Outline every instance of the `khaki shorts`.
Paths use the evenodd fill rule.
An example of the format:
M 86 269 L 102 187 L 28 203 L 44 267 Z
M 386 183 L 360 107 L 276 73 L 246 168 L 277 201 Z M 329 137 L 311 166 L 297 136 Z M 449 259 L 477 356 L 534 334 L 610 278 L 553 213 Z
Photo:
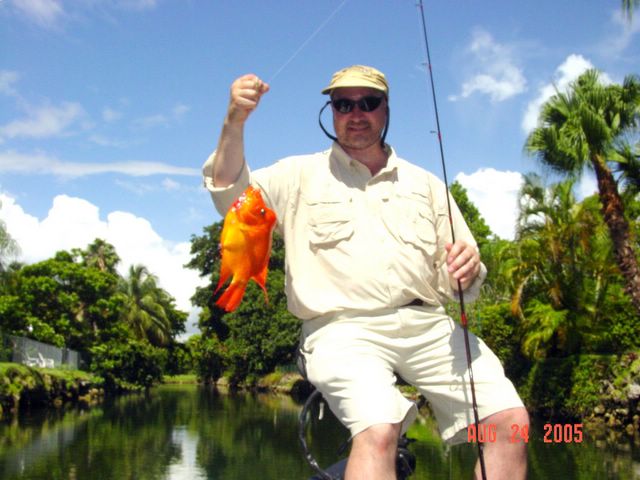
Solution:
M 409 306 L 368 312 L 347 312 L 303 322 L 301 349 L 309 381 L 322 393 L 334 414 L 350 431 L 353 436 L 373 425 L 384 423 L 402 423 L 403 434 L 415 419 L 417 412 L 416 405 L 401 394 L 395 385 L 396 373 L 409 383 L 417 387 L 429 402 L 435 414 L 442 438 L 451 444 L 467 441 L 466 427 L 474 422 L 463 331 L 462 327 L 447 316 L 443 308 L 423 306 Z M 505 377 L 503 368 L 499 360 L 481 339 L 469 333 L 471 356 L 479 418 L 482 419 L 506 409 L 524 406 L 510 380 Z

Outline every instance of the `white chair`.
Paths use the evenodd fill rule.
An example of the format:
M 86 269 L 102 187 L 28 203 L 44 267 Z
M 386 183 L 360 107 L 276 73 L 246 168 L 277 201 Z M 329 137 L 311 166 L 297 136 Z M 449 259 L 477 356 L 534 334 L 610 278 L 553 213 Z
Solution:
M 29 356 L 29 354 L 25 352 L 24 355 L 24 364 L 30 367 L 35 367 L 40 366 L 40 359 L 38 358 Z
M 40 352 L 38 352 L 39 362 L 39 366 L 43 368 L 54 368 L 54 360 L 50 358 L 44 358 Z

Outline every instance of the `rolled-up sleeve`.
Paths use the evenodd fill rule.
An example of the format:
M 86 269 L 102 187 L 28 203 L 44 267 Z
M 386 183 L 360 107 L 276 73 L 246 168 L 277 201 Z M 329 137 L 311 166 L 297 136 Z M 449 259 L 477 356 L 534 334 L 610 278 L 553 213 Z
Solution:
M 433 193 L 432 200 L 437 206 L 438 217 L 437 228 L 440 241 L 439 249 L 441 253 L 437 276 L 438 291 L 447 298 L 459 301 L 458 293 L 451 284 L 451 279 L 446 261 L 445 244 L 451 241 L 452 221 L 456 239 L 464 241 L 478 250 L 477 244 L 455 201 L 442 182 L 438 180 L 431 187 Z M 471 303 L 479 297 L 482 285 L 487 275 L 487 268 L 481 261 L 479 273 L 471 284 L 463 291 L 465 301 Z M 449 195 L 451 211 L 451 221 L 449 215 L 447 203 L 441 199 L 446 199 L 446 195 Z
M 242 169 L 237 179 L 231 184 L 225 187 L 215 187 L 213 177 L 213 163 L 216 151 L 214 151 L 207 159 L 202 168 L 204 184 L 205 188 L 209 191 L 216 209 L 222 216 L 226 215 L 227 211 L 233 203 L 244 191 L 250 185 L 250 173 L 246 162 L 244 162 Z

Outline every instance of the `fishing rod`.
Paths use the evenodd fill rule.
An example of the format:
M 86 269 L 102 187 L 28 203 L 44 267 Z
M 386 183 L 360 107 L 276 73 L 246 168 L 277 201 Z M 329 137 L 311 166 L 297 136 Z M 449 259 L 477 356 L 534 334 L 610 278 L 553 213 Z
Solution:
M 448 184 L 445 158 L 435 88 L 432 70 L 431 58 L 423 2 L 424 1 L 418 0 L 418 6 L 420 10 L 423 35 L 426 51 L 430 83 L 435 116 L 438 141 L 445 188 L 452 243 L 455 243 L 455 235 L 452 217 L 450 194 Z M 468 324 L 465 307 L 464 296 L 460 279 L 457 280 L 459 306 L 460 304 L 460 321 L 463 328 L 467 364 L 472 401 L 472 407 L 476 432 L 479 432 L 479 419 L 471 357 L 469 338 Z M 483 449 L 483 443 L 477 440 L 478 456 L 481 469 L 482 479 L 487 480 Z

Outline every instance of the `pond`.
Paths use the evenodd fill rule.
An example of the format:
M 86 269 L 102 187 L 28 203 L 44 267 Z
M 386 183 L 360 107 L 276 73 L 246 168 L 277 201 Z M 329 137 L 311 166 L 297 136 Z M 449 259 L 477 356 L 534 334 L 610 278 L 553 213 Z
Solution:
M 86 480 L 197 480 L 201 479 L 246 480 L 307 479 L 314 473 L 304 460 L 298 437 L 298 418 L 301 406 L 288 396 L 228 394 L 204 387 L 168 385 L 156 388 L 146 395 L 126 396 L 87 410 L 45 411 L 24 415 L 0 425 L 0 477 L 4 480 Z M 529 479 L 640 479 L 640 452 L 629 443 L 606 447 L 599 446 L 586 434 L 580 443 L 553 442 L 553 431 L 537 424 L 529 434 Z M 428 419 L 423 419 L 410 432 L 410 436 L 419 439 L 410 446 L 418 460 L 418 467 L 411 480 L 470 478 L 476 454 L 475 447 L 470 444 L 447 448 L 440 441 L 434 424 Z M 322 466 L 327 466 L 340 458 L 337 452 L 349 435 L 329 413 L 319 422 L 314 414 L 309 430 L 310 448 Z M 545 434 L 551 443 L 544 443 Z

